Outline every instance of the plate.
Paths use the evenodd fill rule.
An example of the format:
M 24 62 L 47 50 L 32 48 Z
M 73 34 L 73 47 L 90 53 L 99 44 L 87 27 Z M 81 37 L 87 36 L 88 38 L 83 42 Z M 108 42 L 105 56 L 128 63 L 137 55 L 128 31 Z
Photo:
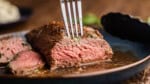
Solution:
M 21 16 L 19 20 L 17 21 L 7 23 L 3 24 L 0 24 L 0 28 L 7 27 L 9 27 L 15 25 L 19 23 L 24 22 L 29 19 L 29 18 L 32 14 L 32 10 L 30 8 L 20 7 L 19 6 L 19 11 Z
M 25 77 L 18 77 L 10 75 L 1 75 L 0 78 L 0 82 L 11 83 L 20 83 L 42 84 L 40 83 L 47 84 L 83 84 L 109 84 L 113 83 L 117 84 L 120 83 L 125 80 L 131 78 L 129 77 L 133 76 L 138 73 L 142 71 L 148 66 L 149 66 L 150 62 L 150 55 L 149 57 L 150 51 L 150 47 L 146 45 L 134 42 L 129 41 L 127 40 L 123 40 L 119 38 L 111 36 L 111 35 L 106 32 L 102 30 L 103 31 L 99 31 L 104 35 L 104 37 L 109 43 L 113 49 L 115 49 L 119 50 L 123 52 L 127 52 L 129 51 L 135 54 L 135 57 L 139 60 L 135 62 L 127 65 L 115 68 L 105 70 L 101 71 L 96 71 L 85 73 L 64 75 L 57 77 L 31 77 L 33 78 Z M 24 37 L 24 33 L 25 34 L 28 32 L 26 31 L 24 32 L 19 32 L 3 35 L 1 37 L 10 35 L 19 36 L 17 35 Z

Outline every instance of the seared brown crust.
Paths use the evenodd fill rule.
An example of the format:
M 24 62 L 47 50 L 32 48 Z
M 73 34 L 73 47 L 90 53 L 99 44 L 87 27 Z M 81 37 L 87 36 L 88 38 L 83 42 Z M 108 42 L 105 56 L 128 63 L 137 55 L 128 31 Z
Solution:
M 60 41 L 63 37 L 63 33 L 64 27 L 62 23 L 53 21 L 54 22 L 52 22 L 37 29 L 33 30 L 26 35 L 27 39 L 28 42 L 31 43 L 32 47 L 42 54 L 42 55 L 46 56 L 50 56 L 48 55 L 52 52 L 50 50 L 52 49 L 56 42 Z M 52 61 L 48 58 L 50 57 L 46 58 L 47 62 L 51 62 Z
M 99 38 L 103 39 L 103 37 L 99 32 L 97 29 L 93 29 L 90 27 L 86 27 L 85 25 L 84 30 L 84 36 L 83 34 L 82 38 L 88 38 L 86 37 L 95 38 Z

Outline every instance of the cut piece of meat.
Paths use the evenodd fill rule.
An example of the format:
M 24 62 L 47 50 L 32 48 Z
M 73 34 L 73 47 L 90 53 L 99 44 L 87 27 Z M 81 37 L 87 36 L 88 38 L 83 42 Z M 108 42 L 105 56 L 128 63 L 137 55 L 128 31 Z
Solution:
M 29 75 L 33 73 L 37 70 L 43 68 L 43 67 L 45 63 L 42 61 L 41 56 L 37 53 L 31 50 L 27 50 L 27 51 L 20 52 L 14 60 L 9 63 L 9 66 L 12 72 L 13 73 L 15 73 L 13 74 L 20 76 L 18 75 L 24 76 Z
M 84 34 L 82 37 L 73 39 L 69 38 L 65 35 L 64 29 L 65 29 L 62 23 L 58 22 L 53 22 L 49 24 L 41 27 L 37 29 L 33 30 L 26 35 L 28 42 L 31 43 L 32 47 L 41 53 L 45 58 L 50 66 L 50 70 L 54 70 L 58 68 L 77 67 L 83 64 L 89 63 L 97 61 L 102 61 L 107 60 L 112 58 L 113 52 L 109 44 L 104 40 L 102 35 L 95 29 L 88 27 L 84 27 Z
M 51 53 L 51 55 L 49 55 L 49 58 L 52 58 L 51 63 L 51 69 L 53 70 L 57 68 L 71 67 L 75 66 L 79 66 L 83 64 L 83 65 L 87 63 L 90 64 L 90 62 L 102 61 L 103 60 L 110 59 L 112 56 L 112 51 L 109 45 L 102 39 L 96 38 L 98 39 L 94 38 L 95 39 L 91 38 L 84 38 L 77 41 L 75 40 L 73 40 L 66 38 L 64 39 L 63 39 L 55 44 L 56 45 L 52 48 Z
M 18 37 L 8 36 L 9 37 L 4 37 L 0 39 L 0 64 L 3 63 L 7 63 L 11 61 L 15 56 L 16 54 L 22 51 L 28 50 L 31 49 L 30 45 L 27 45 L 29 44 L 25 42 L 22 37 Z

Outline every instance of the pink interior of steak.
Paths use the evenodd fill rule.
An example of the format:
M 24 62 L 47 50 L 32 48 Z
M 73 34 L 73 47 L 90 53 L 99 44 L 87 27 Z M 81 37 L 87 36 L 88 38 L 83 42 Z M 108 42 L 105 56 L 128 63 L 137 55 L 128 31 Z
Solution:
M 61 67 L 61 68 L 66 67 L 71 67 L 77 65 L 77 66 L 81 63 L 87 63 L 99 60 L 99 61 L 102 60 L 110 59 L 111 58 L 113 53 L 110 47 L 107 43 L 107 42 L 102 39 L 96 38 L 98 39 L 92 38 L 85 38 L 78 40 L 72 40 L 67 38 L 65 39 L 64 39 L 57 43 L 56 44 L 51 51 L 51 57 L 48 58 L 52 58 L 52 64 L 51 68 L 53 69 Z
M 41 58 L 39 54 L 33 51 L 29 50 L 30 51 L 24 51 L 18 54 L 19 55 L 15 58 L 17 59 L 15 59 L 11 62 L 10 62 L 9 66 L 14 74 L 19 75 L 25 75 L 33 72 L 34 70 L 42 68 L 44 65 L 44 63 Z
M 28 45 L 27 44 L 21 37 L 6 37 L 8 38 L 1 39 L 0 42 L 0 63 L 6 63 L 13 59 L 16 54 L 22 51 L 24 51 L 30 49 L 30 46 Z

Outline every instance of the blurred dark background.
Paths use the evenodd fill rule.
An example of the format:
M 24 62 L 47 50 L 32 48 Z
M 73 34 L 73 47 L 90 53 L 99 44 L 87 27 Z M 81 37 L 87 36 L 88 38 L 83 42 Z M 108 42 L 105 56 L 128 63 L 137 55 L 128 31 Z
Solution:
M 1 28 L 0 30 L 0 34 L 5 33 L 11 32 L 18 31 L 35 28 L 46 23 L 50 22 L 52 20 L 61 20 L 62 18 L 61 19 L 60 7 L 59 0 L 8 0 L 10 1 L 14 4 L 18 6 L 28 7 L 32 9 L 33 11 L 33 13 L 29 20 L 27 22 L 20 24 L 17 25 L 10 28 L 4 28 L 6 29 Z M 109 12 L 120 12 L 133 15 L 136 16 L 138 16 L 143 19 L 147 19 L 150 15 L 150 0 L 82 0 L 83 2 L 83 14 L 89 13 L 93 13 L 100 17 L 104 14 L 108 13 Z

